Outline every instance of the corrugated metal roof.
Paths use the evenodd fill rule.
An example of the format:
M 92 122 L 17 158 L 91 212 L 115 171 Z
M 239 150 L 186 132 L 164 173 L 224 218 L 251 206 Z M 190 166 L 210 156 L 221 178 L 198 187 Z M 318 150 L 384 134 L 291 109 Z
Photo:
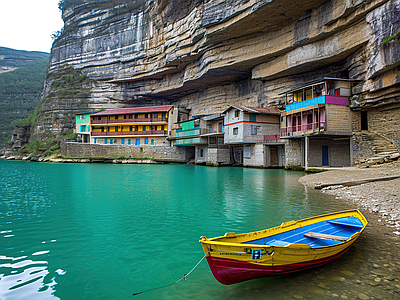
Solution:
M 289 90 L 279 94 L 277 95 L 281 95 L 290 94 L 301 89 L 311 87 L 311 86 L 323 83 L 326 81 L 340 81 L 355 82 L 359 82 L 363 80 L 353 79 L 334 78 L 327 77 L 322 78 L 324 79 L 312 81 L 306 84 Z
M 167 106 L 157 106 L 145 107 L 127 108 L 113 109 L 107 110 L 92 114 L 92 116 L 107 115 L 119 115 L 124 114 L 145 113 L 166 112 L 173 108 L 173 105 L 169 105 Z
M 234 108 L 250 113 L 272 114 L 280 114 L 280 111 L 275 107 L 252 107 L 236 105 L 231 105 L 229 108 L 224 111 L 224 113 L 233 107 Z

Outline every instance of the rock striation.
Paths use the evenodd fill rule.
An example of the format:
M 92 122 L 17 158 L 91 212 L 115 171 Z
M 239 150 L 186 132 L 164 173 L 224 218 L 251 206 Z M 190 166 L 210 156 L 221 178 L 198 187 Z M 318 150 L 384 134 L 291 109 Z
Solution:
M 47 107 L 63 107 L 59 111 L 42 106 L 36 130 L 37 134 L 45 129 L 57 133 L 67 129 L 70 115 L 83 110 L 157 104 L 175 104 L 191 109 L 193 115 L 223 112 L 229 104 L 255 106 L 282 105 L 284 100 L 280 93 L 295 87 L 323 77 L 337 77 L 359 79 L 363 81 L 355 88 L 351 106 L 353 110 L 375 109 L 378 115 L 383 106 L 392 105 L 391 111 L 400 115 L 399 101 L 400 97 L 400 47 L 399 38 L 396 34 L 400 28 L 400 0 L 238 0 L 169 0 L 112 1 L 98 0 L 63 0 L 63 18 L 65 25 L 63 33 L 55 42 L 52 49 L 48 78 L 55 77 L 67 67 L 71 67 L 88 79 L 84 83 L 83 93 L 77 93 L 80 105 L 76 105 L 76 97 L 59 93 L 63 90 L 53 88 L 51 79 L 47 80 L 47 95 L 51 92 L 56 93 Z M 388 137 L 400 147 L 400 137 L 394 133 Z M 55 114 L 62 116 L 56 120 Z

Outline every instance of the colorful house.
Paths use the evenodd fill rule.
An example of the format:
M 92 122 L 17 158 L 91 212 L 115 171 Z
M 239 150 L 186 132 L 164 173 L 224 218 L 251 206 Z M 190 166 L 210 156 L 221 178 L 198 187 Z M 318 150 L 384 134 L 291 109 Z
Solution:
M 351 91 L 354 80 L 335 78 L 324 78 L 322 79 L 288 91 L 283 94 L 286 96 L 286 108 L 285 112 L 281 114 L 281 138 L 287 140 L 286 147 L 286 166 L 301 166 L 306 168 L 310 167 L 325 166 L 352 166 L 352 137 L 351 114 L 348 100 L 351 95 Z
M 92 114 L 90 119 L 91 125 L 91 129 L 90 133 L 91 143 L 98 144 L 111 144 L 134 145 L 162 145 L 168 143 L 167 138 L 168 134 L 171 130 L 171 125 L 170 121 L 173 114 L 173 105 L 159 106 L 115 109 L 107 110 Z
M 83 113 L 77 113 L 76 116 L 76 123 L 75 132 L 77 135 L 77 141 L 83 143 L 89 143 L 90 141 L 90 117 L 91 113 L 85 112 Z
M 274 107 L 267 107 L 259 108 L 235 105 L 232 105 L 224 111 L 225 118 L 224 120 L 225 128 L 224 143 L 230 146 L 231 158 L 231 163 L 243 164 L 244 166 L 267 167 L 282 167 L 284 160 L 284 143 L 280 140 L 279 129 L 279 125 L 280 111 Z
M 196 117 L 186 121 L 175 123 L 172 136 L 174 136 L 175 142 L 175 146 L 181 146 L 186 148 L 186 158 L 188 161 L 192 159 L 198 164 L 209 164 L 220 165 L 229 164 L 229 150 L 224 143 L 224 117 L 220 114 L 215 114 L 213 115 Z

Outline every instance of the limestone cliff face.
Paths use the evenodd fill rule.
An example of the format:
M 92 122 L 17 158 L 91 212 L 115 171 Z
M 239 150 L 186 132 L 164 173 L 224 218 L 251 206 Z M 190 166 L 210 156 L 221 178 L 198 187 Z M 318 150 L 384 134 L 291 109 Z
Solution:
M 400 28 L 400 0 L 218 0 L 146 0 L 136 1 L 114 0 L 65 0 L 63 11 L 65 25 L 64 34 L 53 44 L 49 78 L 71 66 L 85 77 L 84 88 L 77 93 L 79 101 L 69 95 L 58 95 L 53 101 L 71 109 L 49 110 L 44 106 L 37 127 L 38 132 L 44 129 L 60 132 L 68 128 L 68 122 L 56 121 L 53 114 L 61 115 L 65 118 L 78 111 L 105 108 L 172 103 L 192 109 L 192 115 L 221 112 L 232 103 L 255 106 L 280 105 L 283 99 L 280 93 L 310 81 L 326 77 L 336 77 L 362 79 L 362 83 L 353 91 L 357 94 L 352 104 L 355 109 L 387 103 L 398 103 L 400 98 L 400 45 L 398 36 L 382 45 L 384 39 L 397 33 Z M 57 90 L 51 88 L 52 82 L 48 80 L 48 89 L 57 95 Z

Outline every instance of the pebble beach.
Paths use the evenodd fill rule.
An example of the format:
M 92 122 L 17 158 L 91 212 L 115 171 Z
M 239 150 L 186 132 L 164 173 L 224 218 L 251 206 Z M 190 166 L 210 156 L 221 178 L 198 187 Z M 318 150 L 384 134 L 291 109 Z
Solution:
M 322 188 L 321 192 L 333 195 L 341 199 L 353 202 L 359 209 L 366 210 L 378 217 L 377 221 L 388 226 L 394 235 L 400 236 L 400 178 L 382 181 L 374 181 L 352 186 L 336 185 L 339 183 L 381 178 L 388 177 L 395 177 L 400 174 L 400 161 L 396 161 L 390 163 L 374 165 L 367 167 L 358 167 L 332 168 L 327 171 L 304 176 L 299 181 L 306 186 L 313 187 L 329 184 L 329 186 Z

